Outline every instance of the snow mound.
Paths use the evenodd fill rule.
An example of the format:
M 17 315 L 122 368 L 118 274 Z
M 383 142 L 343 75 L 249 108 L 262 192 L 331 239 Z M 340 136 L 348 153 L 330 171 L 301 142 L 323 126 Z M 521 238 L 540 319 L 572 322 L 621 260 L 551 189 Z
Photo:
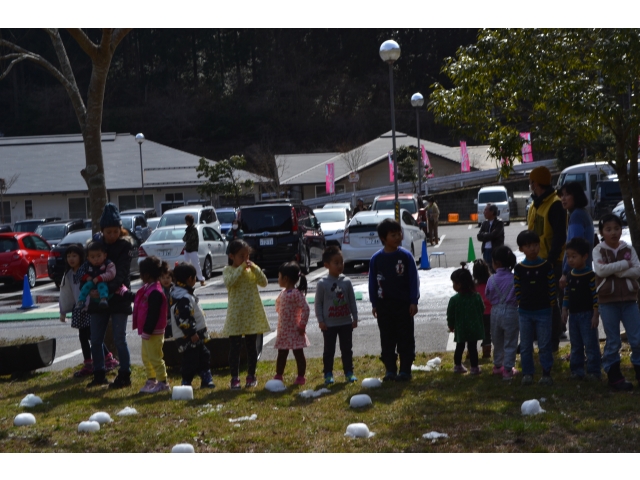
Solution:
M 426 365 L 412 365 L 411 370 L 416 371 L 432 371 L 439 370 L 441 364 L 441 360 L 438 356 L 428 361 Z
M 89 419 L 89 421 L 95 421 L 99 423 L 100 424 L 106 423 L 113 422 L 113 420 L 108 413 L 104 412 L 97 412 L 92 415 Z
M 285 390 L 286 390 L 286 386 L 284 384 L 281 380 L 272 379 L 272 380 L 267 381 L 265 385 L 265 389 L 272 392 L 281 392 Z
M 351 397 L 350 402 L 350 407 L 353 408 L 359 408 L 363 407 L 370 406 L 372 405 L 372 401 L 369 395 L 363 394 L 359 394 Z
M 78 432 L 96 432 L 100 430 L 100 425 L 101 424 L 96 421 L 82 421 L 78 426 Z
M 230 424 L 231 423 L 234 423 L 246 421 L 255 421 L 257 418 L 257 414 L 253 414 L 250 416 L 245 416 L 234 419 L 229 419 Z
M 118 416 L 126 416 L 137 415 L 138 413 L 136 409 L 132 407 L 128 407 L 129 406 L 126 407 L 117 413 Z
M 33 407 L 39 404 L 43 403 L 41 398 L 33 394 L 28 394 L 21 400 L 20 405 L 20 407 Z
M 538 400 L 533 398 L 532 400 L 524 401 L 521 407 L 521 411 L 522 415 L 535 415 L 546 412 L 542 409 Z
M 448 438 L 448 434 L 444 433 L 440 433 L 435 431 L 433 431 L 422 435 L 424 439 L 429 439 L 434 440 L 440 438 Z
M 347 427 L 345 435 L 352 438 L 369 438 L 375 435 L 375 433 L 370 431 L 366 424 L 362 423 L 354 423 L 356 424 L 351 424 Z
M 14 419 L 14 425 L 17 426 L 23 426 L 34 425 L 36 422 L 35 416 L 29 413 L 22 413 L 17 415 Z
M 190 444 L 184 443 L 182 444 L 178 444 L 172 447 L 171 453 L 195 453 L 194 447 Z
M 194 396 L 193 394 L 193 390 L 192 386 L 174 386 L 172 389 L 172 400 L 193 400 Z
M 299 393 L 299 397 L 300 396 L 304 398 L 316 398 L 320 396 L 325 393 L 330 393 L 330 390 L 329 390 L 325 388 L 320 389 L 316 391 L 310 390 L 305 390 Z
M 380 379 L 376 378 L 365 378 L 362 382 L 362 387 L 367 388 L 378 388 L 382 386 L 382 383 Z

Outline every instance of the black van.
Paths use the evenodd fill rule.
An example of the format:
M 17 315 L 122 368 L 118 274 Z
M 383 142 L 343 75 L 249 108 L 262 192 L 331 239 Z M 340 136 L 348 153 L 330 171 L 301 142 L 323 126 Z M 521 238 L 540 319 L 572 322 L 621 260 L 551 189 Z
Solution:
M 244 233 L 244 239 L 252 248 L 251 260 L 262 268 L 277 268 L 284 262 L 295 260 L 299 262 L 303 272 L 308 273 L 311 264 L 321 264 L 323 251 L 326 245 L 325 237 L 312 209 L 295 200 L 281 199 L 276 201 L 261 202 L 251 206 L 241 206 L 237 213 L 240 223 L 240 227 Z
M 597 181 L 595 200 L 594 201 L 594 218 L 598 218 L 605 214 L 610 213 L 622 199 L 622 195 L 619 184 L 620 183 L 616 180 Z

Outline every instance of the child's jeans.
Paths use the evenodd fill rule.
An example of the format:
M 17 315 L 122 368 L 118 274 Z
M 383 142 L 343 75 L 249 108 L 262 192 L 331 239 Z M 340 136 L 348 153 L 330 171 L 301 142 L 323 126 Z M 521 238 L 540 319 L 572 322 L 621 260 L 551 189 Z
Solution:
M 400 372 L 411 375 L 411 367 L 415 358 L 415 350 L 414 321 L 409 312 L 409 302 L 393 300 L 379 300 L 377 304 L 377 321 L 380 333 L 381 345 L 381 359 L 387 371 L 397 373 L 397 367 L 396 363 L 398 355 L 400 358 Z
M 345 374 L 353 372 L 352 336 L 353 328 L 351 324 L 347 324 L 339 326 L 329 327 L 322 332 L 324 340 L 323 361 L 324 374 L 333 372 L 335 352 L 336 348 L 336 340 L 339 338 L 342 363 Z
M 85 303 L 87 298 L 92 290 L 97 289 L 101 299 L 109 297 L 109 291 L 108 286 L 105 282 L 101 282 L 94 284 L 92 280 L 89 280 L 81 287 L 79 296 L 78 298 L 78 302 Z
M 593 310 L 569 314 L 569 332 L 571 345 L 570 364 L 570 371 L 581 377 L 585 375 L 585 352 L 587 360 L 586 365 L 588 373 L 597 377 L 601 377 L 601 356 L 599 342 L 598 328 L 592 328 L 591 323 L 593 315 Z
M 523 375 L 534 375 L 535 371 L 533 356 L 533 339 L 535 334 L 537 338 L 539 353 L 539 360 L 544 374 L 550 372 L 553 365 L 553 358 L 551 342 L 552 332 L 552 313 L 550 309 L 546 309 L 539 312 L 527 312 L 519 311 L 519 322 L 521 345 L 521 363 Z
M 166 366 L 163 357 L 163 352 L 164 334 L 160 334 L 156 335 L 151 335 L 149 339 L 141 339 L 141 355 L 143 364 L 145 368 L 148 379 L 156 379 L 159 381 L 166 381 L 167 377 Z
M 230 371 L 232 378 L 239 378 L 240 355 L 242 342 L 242 336 L 229 336 L 230 344 L 229 359 Z M 250 335 L 245 335 L 245 341 L 247 353 L 247 376 L 255 376 L 257 364 L 257 334 L 252 334 Z
M 620 355 L 619 353 L 621 345 L 620 332 L 620 321 L 624 326 L 631 349 L 631 363 L 635 366 L 640 366 L 640 312 L 636 301 L 616 302 L 600 304 L 600 313 L 604 330 L 606 335 L 606 340 L 602 361 L 602 365 L 606 373 L 614 363 L 620 362 Z
M 519 317 L 517 307 L 513 305 L 503 304 L 497 304 L 492 306 L 491 319 L 491 337 L 493 342 L 494 352 L 494 364 L 497 368 L 503 366 L 506 370 L 510 371 L 515 365 L 519 334 Z

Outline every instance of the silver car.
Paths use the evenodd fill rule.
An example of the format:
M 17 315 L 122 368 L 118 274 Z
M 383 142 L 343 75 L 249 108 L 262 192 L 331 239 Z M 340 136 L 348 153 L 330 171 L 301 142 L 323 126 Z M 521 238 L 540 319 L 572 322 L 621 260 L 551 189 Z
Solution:
M 326 245 L 336 245 L 341 247 L 345 230 L 346 230 L 349 220 L 348 210 L 345 208 L 325 208 L 313 210 L 315 215 L 320 224 L 326 240 Z

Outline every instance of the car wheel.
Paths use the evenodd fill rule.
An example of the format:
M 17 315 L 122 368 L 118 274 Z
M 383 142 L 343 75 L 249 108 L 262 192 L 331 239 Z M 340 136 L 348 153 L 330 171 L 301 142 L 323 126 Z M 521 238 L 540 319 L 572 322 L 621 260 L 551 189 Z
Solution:
M 27 275 L 28 279 L 29 286 L 32 288 L 35 287 L 36 283 L 36 272 L 34 267 L 30 265 L 28 269 Z
M 204 278 L 207 279 L 211 278 L 212 274 L 212 263 L 211 259 L 208 255 L 205 259 L 204 266 L 203 270 L 202 270 Z

